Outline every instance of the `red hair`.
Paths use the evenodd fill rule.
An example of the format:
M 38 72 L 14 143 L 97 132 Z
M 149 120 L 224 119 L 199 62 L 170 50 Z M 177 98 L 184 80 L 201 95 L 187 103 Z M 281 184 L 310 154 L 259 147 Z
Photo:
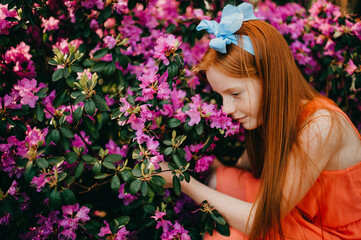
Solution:
M 242 49 L 241 42 L 238 43 L 241 47 L 231 44 L 227 46 L 227 54 L 223 54 L 209 48 L 200 63 L 192 69 L 197 73 L 204 73 L 210 66 L 227 75 L 234 78 L 251 77 L 257 77 L 262 83 L 262 98 L 259 113 L 259 121 L 263 124 L 255 130 L 246 131 L 246 141 L 247 153 L 252 166 L 252 173 L 256 178 L 260 178 L 261 184 L 257 199 L 258 203 L 249 239 L 264 238 L 269 237 L 273 239 L 279 234 L 283 238 L 281 223 L 281 203 L 288 161 L 292 146 L 298 146 L 298 137 L 301 129 L 298 121 L 303 104 L 321 95 L 313 89 L 303 77 L 296 64 L 287 43 L 281 34 L 273 27 L 267 23 L 259 20 L 252 20 L 244 23 L 235 36 L 245 35 L 250 37 L 255 52 L 254 56 Z

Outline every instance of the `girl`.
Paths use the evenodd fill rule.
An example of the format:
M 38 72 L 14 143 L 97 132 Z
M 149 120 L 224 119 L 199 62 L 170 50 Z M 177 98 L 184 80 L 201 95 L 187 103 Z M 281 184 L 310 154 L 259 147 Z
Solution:
M 251 5 L 244 3 L 237 7 L 228 5 L 223 11 L 220 24 L 203 20 L 197 29 L 205 29 L 217 37 L 210 42 L 210 47 L 201 61 L 193 70 L 198 74 L 204 74 L 214 91 L 218 92 L 223 98 L 223 110 L 241 124 L 246 130 L 246 150 L 239 160 L 238 167 L 220 167 L 210 176 L 209 187 L 192 178 L 189 183 L 182 181 L 182 191 L 200 204 L 204 199 L 223 215 L 231 227 L 231 234 L 228 238 L 214 232 L 213 236 L 205 235 L 206 239 L 361 239 L 361 137 L 346 115 L 330 100 L 317 93 L 305 80 L 297 67 L 286 42 L 280 33 L 270 25 L 257 19 L 254 15 Z M 172 185 L 172 174 L 165 172 L 161 175 L 166 179 L 168 187 Z

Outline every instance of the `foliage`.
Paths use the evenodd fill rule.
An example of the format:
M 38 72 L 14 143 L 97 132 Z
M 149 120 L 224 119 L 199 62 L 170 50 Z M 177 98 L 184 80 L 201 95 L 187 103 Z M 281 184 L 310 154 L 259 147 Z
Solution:
M 229 234 L 228 225 L 220 214 L 205 202 L 198 205 L 181 193 L 180 181 L 189 181 L 190 175 L 202 180 L 216 155 L 221 155 L 226 164 L 232 164 L 242 150 L 242 135 L 235 136 L 243 130 L 218 108 L 219 98 L 208 86 L 193 75 L 190 69 L 204 53 L 208 46 L 208 37 L 194 29 L 201 19 L 210 19 L 206 6 L 196 1 L 113 1 L 91 0 L 80 1 L 4 0 L 0 6 L 0 130 L 1 134 L 0 143 L 1 158 L 0 167 L 0 237 L 8 239 L 68 239 L 108 238 L 113 239 L 201 239 L 201 234 L 216 229 L 225 235 Z M 290 44 L 296 59 L 305 75 L 316 88 L 336 100 L 361 128 L 359 92 L 354 91 L 360 87 L 360 23 L 348 16 L 328 16 L 329 11 L 313 9 L 309 17 L 299 5 L 287 5 L 278 11 L 271 2 L 266 2 L 258 11 L 282 32 Z M 158 163 L 166 161 L 173 174 L 173 190 L 162 189 L 166 181 L 156 174 L 161 171 Z M 317 25 L 317 21 L 324 21 L 331 30 Z M 324 53 L 321 43 L 331 41 Z M 266 14 L 271 8 L 273 16 Z M 327 90 L 330 85 L 335 87 L 331 90 Z

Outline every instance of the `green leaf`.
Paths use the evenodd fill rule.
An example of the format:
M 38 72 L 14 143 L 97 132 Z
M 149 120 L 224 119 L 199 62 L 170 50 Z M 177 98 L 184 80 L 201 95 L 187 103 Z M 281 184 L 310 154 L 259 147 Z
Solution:
M 146 196 L 148 195 L 148 191 L 150 188 L 147 182 L 145 181 L 143 182 L 142 183 L 141 188 L 141 192 L 142 196 Z
M 83 109 L 82 107 L 78 107 L 73 113 L 73 121 L 76 125 L 80 120 L 81 118 L 83 113 Z
M 108 62 L 105 66 L 103 70 L 103 73 L 107 75 L 112 75 L 115 71 L 116 70 L 115 63 L 113 62 Z
M 105 67 L 107 63 L 105 62 L 99 62 L 95 64 L 94 65 L 91 69 L 91 72 L 102 72 Z
M 202 135 L 202 134 L 204 130 L 204 126 L 202 122 L 203 121 L 199 122 L 200 123 L 196 125 L 195 128 L 196 132 L 199 136 Z
M 26 182 L 30 182 L 34 176 L 35 174 L 35 169 L 33 167 L 33 163 L 32 161 L 28 161 L 25 168 L 25 172 L 24 174 Z
M 105 173 L 99 173 L 95 175 L 94 178 L 100 180 L 98 179 L 103 179 L 107 177 L 107 174 Z
M 217 211 L 213 211 L 211 214 L 212 219 L 219 224 L 223 225 L 227 224 L 225 220 Z
M 103 166 L 109 169 L 113 169 L 111 170 L 115 169 L 115 167 L 113 163 L 112 162 L 104 161 L 102 163 Z
M 127 57 L 125 55 L 121 54 L 119 55 L 118 56 L 119 61 L 118 59 L 118 61 L 120 65 L 121 65 L 123 69 L 127 69 L 129 61 Z
M 172 159 L 178 168 L 179 168 L 186 165 L 186 162 L 177 154 L 173 154 L 172 157 Z
M 134 195 L 135 194 L 140 190 L 142 183 L 143 182 L 139 179 L 137 179 L 133 181 L 132 182 L 129 187 L 129 192 Z
M 79 178 L 83 172 L 84 168 L 84 165 L 82 161 L 80 161 L 76 167 L 75 169 L 74 176 L 77 178 Z
M 97 109 L 101 111 L 109 111 L 109 107 L 108 106 L 105 98 L 97 94 L 93 96 L 93 100 Z
M 168 146 L 172 146 L 172 142 L 169 140 L 164 140 L 163 143 Z
M 143 207 L 144 212 L 148 213 L 149 214 L 154 214 L 155 210 L 156 210 L 154 206 L 149 204 L 145 205 Z
M 65 151 L 69 150 L 70 146 L 70 142 L 68 138 L 64 136 L 62 136 L 60 140 L 60 142 Z
M 70 129 L 66 126 L 61 126 L 59 129 L 62 135 L 67 138 L 73 138 L 74 136 L 74 135 Z
M 85 101 L 84 108 L 85 112 L 90 115 L 93 116 L 95 112 L 95 110 L 96 110 L 94 101 L 90 99 L 88 99 Z
M 53 59 L 51 59 L 48 63 L 49 65 L 53 65 L 56 66 L 57 65 L 61 65 L 58 63 Z
M 181 123 L 181 121 L 180 120 L 175 118 L 172 118 L 168 120 L 167 125 L 167 126 L 171 128 L 175 128 L 179 126 Z
M 58 143 L 60 139 L 60 135 L 58 130 L 56 129 L 55 129 L 50 133 L 51 135 L 51 139 L 50 137 L 51 141 L 53 141 L 54 143 Z
M 129 223 L 130 219 L 130 217 L 128 216 L 123 216 L 119 217 L 113 220 L 116 221 L 119 226 L 123 226 Z
M 91 119 L 88 118 L 90 117 L 86 117 L 85 116 L 84 121 L 86 128 L 89 132 L 91 136 L 91 137 L 96 138 L 98 138 L 99 134 L 99 133 L 95 127 Z
M 176 63 L 175 62 L 171 62 L 168 66 L 167 69 L 169 76 L 172 78 L 176 76 L 177 76 L 178 72 L 178 67 Z
M 151 180 L 156 184 L 160 186 L 164 186 L 166 184 L 166 180 L 162 177 L 157 175 L 153 175 Z
M 174 192 L 176 195 L 180 195 L 181 191 L 181 185 L 179 180 L 177 176 L 174 175 L 173 178 L 173 188 Z
M 124 181 L 126 182 L 132 178 L 133 176 L 131 172 L 132 172 L 131 168 L 127 168 L 129 167 L 126 168 L 122 171 L 120 173 L 121 176 Z
M 104 57 L 108 52 L 108 48 L 102 48 L 104 49 L 100 49 L 94 53 L 93 58 L 94 59 L 98 59 Z
M 64 101 L 67 95 L 67 93 L 64 89 L 63 91 L 60 91 L 56 96 L 53 101 L 53 105 L 55 109 L 56 108 L 61 105 Z
M 69 74 L 69 68 L 67 67 L 65 68 L 64 68 L 63 72 L 63 76 L 64 78 L 68 78 Z
M 78 96 L 74 102 L 74 105 L 76 105 L 81 102 L 83 102 L 86 98 L 86 96 L 85 95 L 82 95 Z
M 74 64 L 70 66 L 70 69 L 75 72 L 83 72 L 84 70 L 80 65 Z
M 101 161 L 95 161 L 95 162 L 92 169 L 93 174 L 96 175 L 99 173 L 100 173 L 101 169 L 101 165 L 102 166 L 100 162 Z
M 70 164 L 74 164 L 72 163 L 76 162 L 78 155 L 74 152 L 67 152 L 69 153 L 65 154 L 65 157 L 66 161 Z
M 37 106 L 36 104 L 36 115 L 37 119 L 41 122 L 44 120 L 45 112 L 44 114 L 44 109 L 42 105 L 38 104 Z
M 105 159 L 105 161 L 116 162 L 120 161 L 120 159 L 121 161 L 123 157 L 121 155 L 117 154 L 112 154 L 108 155 Z
M 173 148 L 171 147 L 167 147 L 164 151 L 164 155 L 166 156 L 170 155 L 173 151 Z
M 111 189 L 116 192 L 118 192 L 120 187 L 120 180 L 117 174 L 115 174 L 112 178 L 110 183 L 111 185 Z
M 216 224 L 216 228 L 217 232 L 224 236 L 228 237 L 229 235 L 230 237 L 230 232 L 229 225 L 227 224 L 223 225 L 219 224 Z
M 76 198 L 74 194 L 70 189 L 66 188 L 64 188 L 61 193 L 61 195 L 63 199 L 66 204 L 72 204 L 76 203 Z
M 59 68 L 61 69 L 57 69 L 53 74 L 52 77 L 52 81 L 55 82 L 59 80 L 63 77 L 64 73 L 64 69 L 63 68 Z
M 170 33 L 174 32 L 175 28 L 176 30 L 176 25 L 175 24 L 172 24 L 168 25 L 166 29 L 166 33 Z
M 112 11 L 112 7 L 110 4 L 109 6 L 104 9 L 104 10 L 100 12 L 98 19 L 98 23 L 101 24 L 111 16 Z
M 51 193 L 49 199 L 49 203 L 50 209 L 55 209 L 59 208 L 62 204 L 62 199 L 60 194 L 55 188 Z
M 46 159 L 42 158 L 40 158 L 36 160 L 36 163 L 39 168 L 47 168 L 49 165 Z

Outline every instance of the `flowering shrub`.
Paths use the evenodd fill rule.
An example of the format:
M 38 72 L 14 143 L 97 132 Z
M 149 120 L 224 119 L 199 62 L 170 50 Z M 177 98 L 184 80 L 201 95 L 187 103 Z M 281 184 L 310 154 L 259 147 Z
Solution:
M 224 235 L 228 235 L 228 226 L 220 214 L 205 202 L 198 205 L 181 193 L 180 181 L 189 181 L 190 174 L 201 180 L 218 153 L 233 159 L 242 149 L 239 142 L 234 143 L 236 134 L 243 130 L 217 107 L 218 97 L 190 71 L 190 67 L 201 58 L 208 46 L 208 37 L 194 29 L 200 20 L 211 18 L 204 14 L 205 6 L 189 1 L 121 1 L 88 0 L 84 1 L 34 0 L 25 1 L 5 0 L 0 5 L 0 73 L 0 152 L 0 237 L 8 239 L 86 239 L 90 238 L 109 239 L 201 239 L 201 233 L 210 232 L 215 228 Z M 336 100 L 348 112 L 359 128 L 360 102 L 356 90 L 360 84 L 360 56 L 356 55 L 360 47 L 360 22 L 337 13 L 334 6 L 319 0 L 310 10 L 310 15 L 298 5 L 287 5 L 278 9 L 272 2 L 267 1 L 259 6 L 259 13 L 279 29 L 290 43 L 294 55 L 305 75 L 315 87 Z M 168 162 L 173 175 L 173 190 L 163 189 L 164 179 L 158 176 L 160 162 Z M 322 44 L 331 41 L 324 52 Z

